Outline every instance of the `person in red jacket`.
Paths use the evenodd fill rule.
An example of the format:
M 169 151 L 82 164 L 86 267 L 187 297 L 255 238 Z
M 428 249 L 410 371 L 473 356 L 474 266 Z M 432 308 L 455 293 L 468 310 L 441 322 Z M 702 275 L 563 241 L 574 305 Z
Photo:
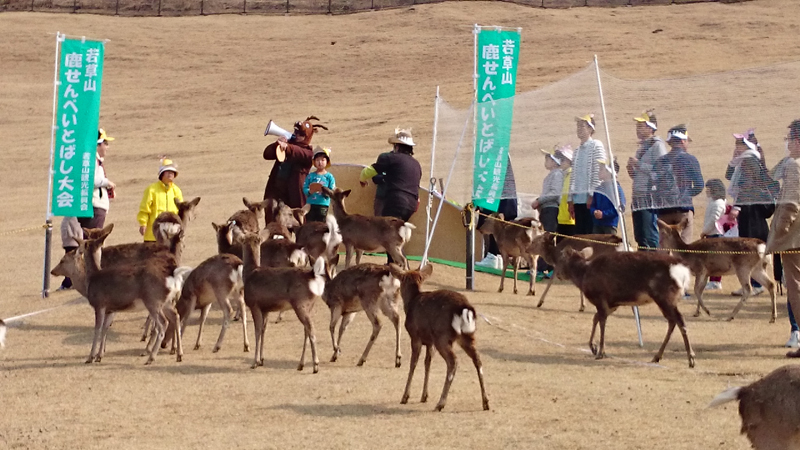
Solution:
M 310 116 L 306 120 L 295 122 L 292 137 L 287 140 L 282 137 L 266 147 L 263 153 L 263 159 L 275 161 L 265 188 L 264 199 L 270 198 L 281 201 L 292 208 L 299 208 L 305 205 L 306 197 L 303 191 L 304 181 L 312 166 L 313 152 L 311 140 L 317 129 L 329 129 L 322 124 L 312 124 L 311 121 L 318 121 L 318 117 Z

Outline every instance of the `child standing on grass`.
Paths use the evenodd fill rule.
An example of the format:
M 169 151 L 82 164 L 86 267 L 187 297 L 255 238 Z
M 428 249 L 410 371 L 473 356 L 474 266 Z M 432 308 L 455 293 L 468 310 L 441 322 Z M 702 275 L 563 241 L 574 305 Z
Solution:
M 721 179 L 708 179 L 705 186 L 708 202 L 705 215 L 703 228 L 701 234 L 701 238 L 717 238 L 722 237 L 725 232 L 723 223 L 727 222 L 726 215 L 730 210 L 726 204 L 726 189 Z M 721 276 L 711 276 L 706 286 L 705 290 L 722 290 Z
M 615 158 L 613 162 L 613 169 L 605 161 L 601 161 L 600 169 L 598 174 L 601 184 L 593 194 L 590 209 L 593 221 L 593 234 L 611 234 L 616 235 L 619 221 L 619 212 L 624 211 L 626 200 L 621 186 L 618 181 L 616 184 L 619 200 L 619 211 L 615 205 L 613 179 L 612 169 L 618 174 L 619 166 Z
M 306 221 L 325 222 L 330 203 L 330 198 L 322 192 L 322 186 L 326 187 L 331 190 L 335 189 L 335 180 L 333 175 L 326 170 L 331 166 L 330 157 L 330 149 L 316 146 L 314 150 L 312 161 L 316 170 L 307 175 L 303 187 L 303 191 L 307 198 L 306 203 L 311 207 L 306 217 Z
M 156 218 L 163 212 L 169 212 L 178 213 L 176 201 L 183 202 L 182 190 L 173 182 L 178 174 L 177 165 L 170 159 L 162 158 L 160 164 L 158 175 L 159 180 L 150 185 L 145 189 L 137 216 L 137 220 L 139 224 L 139 233 L 144 237 L 144 241 L 149 242 L 155 242 L 156 239 L 153 233 L 152 226 Z
M 560 146 L 556 146 L 552 151 L 541 149 L 545 156 L 544 165 L 545 169 L 549 171 L 543 182 L 542 192 L 540 196 L 533 202 L 531 206 L 539 211 L 539 219 L 545 231 L 552 232 L 556 232 L 558 225 L 559 204 L 561 199 L 562 190 L 564 182 L 564 174 L 560 168 L 563 156 L 557 156 L 556 151 Z M 537 264 L 537 279 L 549 278 L 548 274 L 552 273 L 553 267 L 547 263 L 540 257 Z
M 573 151 L 570 145 L 568 144 L 557 149 L 555 153 L 561 161 L 559 167 L 563 176 L 563 182 L 561 194 L 559 202 L 556 232 L 560 235 L 571 236 L 575 234 L 575 219 L 570 213 L 569 209 L 568 198 L 572 169 Z M 563 240 L 562 236 L 557 236 L 557 242 Z

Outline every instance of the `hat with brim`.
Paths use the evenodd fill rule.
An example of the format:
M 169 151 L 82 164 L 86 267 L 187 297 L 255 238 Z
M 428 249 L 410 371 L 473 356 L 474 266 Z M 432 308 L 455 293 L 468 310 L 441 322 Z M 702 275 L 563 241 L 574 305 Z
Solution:
M 540 149 L 541 152 L 548 157 L 554 161 L 557 165 L 561 165 L 562 163 L 561 157 L 560 155 L 556 155 L 555 150 L 555 149 L 552 150 Z
M 315 146 L 313 153 L 312 160 L 316 159 L 318 155 L 325 155 L 327 162 L 326 168 L 329 168 L 331 166 L 331 162 L 330 155 L 331 149 L 329 148 L 324 148 L 319 146 Z
M 752 150 L 757 150 L 757 144 L 751 141 L 751 136 L 754 136 L 754 129 L 750 129 L 744 133 L 739 134 L 738 132 L 733 134 L 734 138 L 738 140 L 742 140 L 745 145 Z
M 686 126 L 681 124 L 674 127 L 669 130 L 667 136 L 667 140 L 668 142 L 673 139 L 685 140 L 691 142 L 691 138 L 689 138 Z
M 104 129 L 99 129 L 98 136 L 97 144 L 101 144 L 105 141 L 110 142 L 114 140 L 114 138 L 107 135 Z
M 178 171 L 177 166 L 171 159 L 165 158 L 161 160 L 161 165 L 158 174 L 158 178 L 160 179 L 163 173 L 169 171 L 174 172 L 176 177 L 178 176 Z
M 576 122 L 584 122 L 588 124 L 592 129 L 593 130 L 595 130 L 594 118 L 594 114 L 588 114 L 584 116 L 576 116 L 575 118 Z
M 657 125 L 655 116 L 646 110 L 641 116 L 635 117 L 632 119 L 638 123 L 643 123 L 653 130 L 657 130 Z
M 415 144 L 410 129 L 407 130 L 403 129 L 396 128 L 394 134 L 388 138 L 388 143 L 393 144 L 400 144 L 409 146 L 413 147 Z

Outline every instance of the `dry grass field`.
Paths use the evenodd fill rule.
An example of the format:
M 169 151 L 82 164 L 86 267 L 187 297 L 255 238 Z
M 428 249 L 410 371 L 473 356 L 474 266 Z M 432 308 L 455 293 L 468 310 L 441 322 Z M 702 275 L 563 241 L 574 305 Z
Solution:
M 769 325 L 769 304 L 764 294 L 746 306 L 733 322 L 723 321 L 736 302 L 721 293 L 707 295 L 712 317 L 688 318 L 689 336 L 697 354 L 697 367 L 689 370 L 679 335 L 675 335 L 660 365 L 648 364 L 667 327 L 655 305 L 642 307 L 645 347 L 638 348 L 631 311 L 619 310 L 607 323 L 607 360 L 597 362 L 586 352 L 592 312 L 578 313 L 578 290 L 561 283 L 541 310 L 530 297 L 496 292 L 498 278 L 478 274 L 476 291 L 465 294 L 488 320 L 478 324 L 478 347 L 483 359 L 491 411 L 482 412 L 476 375 L 463 352 L 457 351 L 461 363 L 444 413 L 432 413 L 444 379 L 444 361 L 434 358 L 429 404 L 418 404 L 423 372 L 418 367 L 411 404 L 400 405 L 411 349 L 403 336 L 403 367 L 394 369 L 392 330 L 387 321 L 365 367 L 354 366 L 369 336 L 369 322 L 360 314 L 346 335 L 341 360 L 329 364 L 328 309 L 320 302 L 314 315 L 321 362 L 320 373 L 296 372 L 303 332 L 295 317 L 267 328 L 266 367 L 250 370 L 251 354 L 243 353 L 238 323 L 230 328 L 222 352 L 211 353 L 221 319 L 213 312 L 201 350 L 188 352 L 181 364 L 164 352 L 153 366 L 144 367 L 139 340 L 142 314 L 120 315 L 111 330 L 106 357 L 100 365 L 84 365 L 92 340 L 93 312 L 73 291 L 40 298 L 43 237 L 40 231 L 9 232 L 40 225 L 45 214 L 55 31 L 108 40 L 100 124 L 114 137 L 106 169 L 119 188 L 106 223 L 116 223 L 110 244 L 137 241 L 135 215 L 143 188 L 156 178 L 159 154 L 169 153 L 182 168 L 177 181 L 187 196 L 202 196 L 197 219 L 188 229 L 185 261 L 193 266 L 215 252 L 210 221 L 221 221 L 240 206 L 241 196 L 260 197 L 270 165 L 261 159 L 263 127 L 270 118 L 285 126 L 312 113 L 324 119 L 331 131 L 317 138 L 334 148 L 337 162 L 368 163 L 387 147 L 386 138 L 396 125 L 413 126 L 419 143 L 418 158 L 427 162 L 431 135 L 433 86 L 442 85 L 449 100 L 464 108 L 470 101 L 472 60 L 471 27 L 474 22 L 524 27 L 518 91 L 542 87 L 584 67 L 598 53 L 606 70 L 621 78 L 642 79 L 710 73 L 795 60 L 799 53 L 800 4 L 794 0 L 758 0 L 745 3 L 599 9 L 542 10 L 491 2 L 448 3 L 345 16 L 279 17 L 229 16 L 162 18 L 127 18 L 84 15 L 0 13 L 0 244 L 2 248 L 0 318 L 56 307 L 12 324 L 0 358 L 0 448 L 401 448 L 672 449 L 747 449 L 735 405 L 708 411 L 705 405 L 726 386 L 749 383 L 787 362 L 782 346 L 789 334 L 783 297 L 777 324 Z M 437 265 L 428 287 L 460 289 L 464 284 L 462 271 Z M 724 167 L 730 151 L 702 158 L 704 166 Z M 777 118 L 775 142 L 796 115 Z M 197 328 L 193 321 L 184 339 L 193 342 Z M 686 109 L 697 108 L 703 99 L 686 99 Z M 724 279 L 725 294 L 737 286 L 731 277 Z M 690 316 L 695 305 L 687 300 L 681 311 Z M 61 256 L 56 230 L 54 259 Z M 776 162 L 780 150 L 773 147 L 769 159 Z M 768 79 L 753 90 L 769 91 Z

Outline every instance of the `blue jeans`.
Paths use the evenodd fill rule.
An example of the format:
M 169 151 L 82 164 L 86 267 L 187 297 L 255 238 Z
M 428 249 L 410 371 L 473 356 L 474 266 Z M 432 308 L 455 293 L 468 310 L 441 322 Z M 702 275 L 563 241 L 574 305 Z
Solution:
M 787 301 L 788 315 L 792 333 L 793 332 L 796 331 L 800 331 L 800 328 L 799 328 L 796 320 L 792 310 L 791 304 Z
M 633 227 L 635 240 L 640 247 L 646 247 L 657 248 L 659 244 L 659 236 L 657 224 L 657 216 L 653 210 L 638 210 L 632 212 Z

